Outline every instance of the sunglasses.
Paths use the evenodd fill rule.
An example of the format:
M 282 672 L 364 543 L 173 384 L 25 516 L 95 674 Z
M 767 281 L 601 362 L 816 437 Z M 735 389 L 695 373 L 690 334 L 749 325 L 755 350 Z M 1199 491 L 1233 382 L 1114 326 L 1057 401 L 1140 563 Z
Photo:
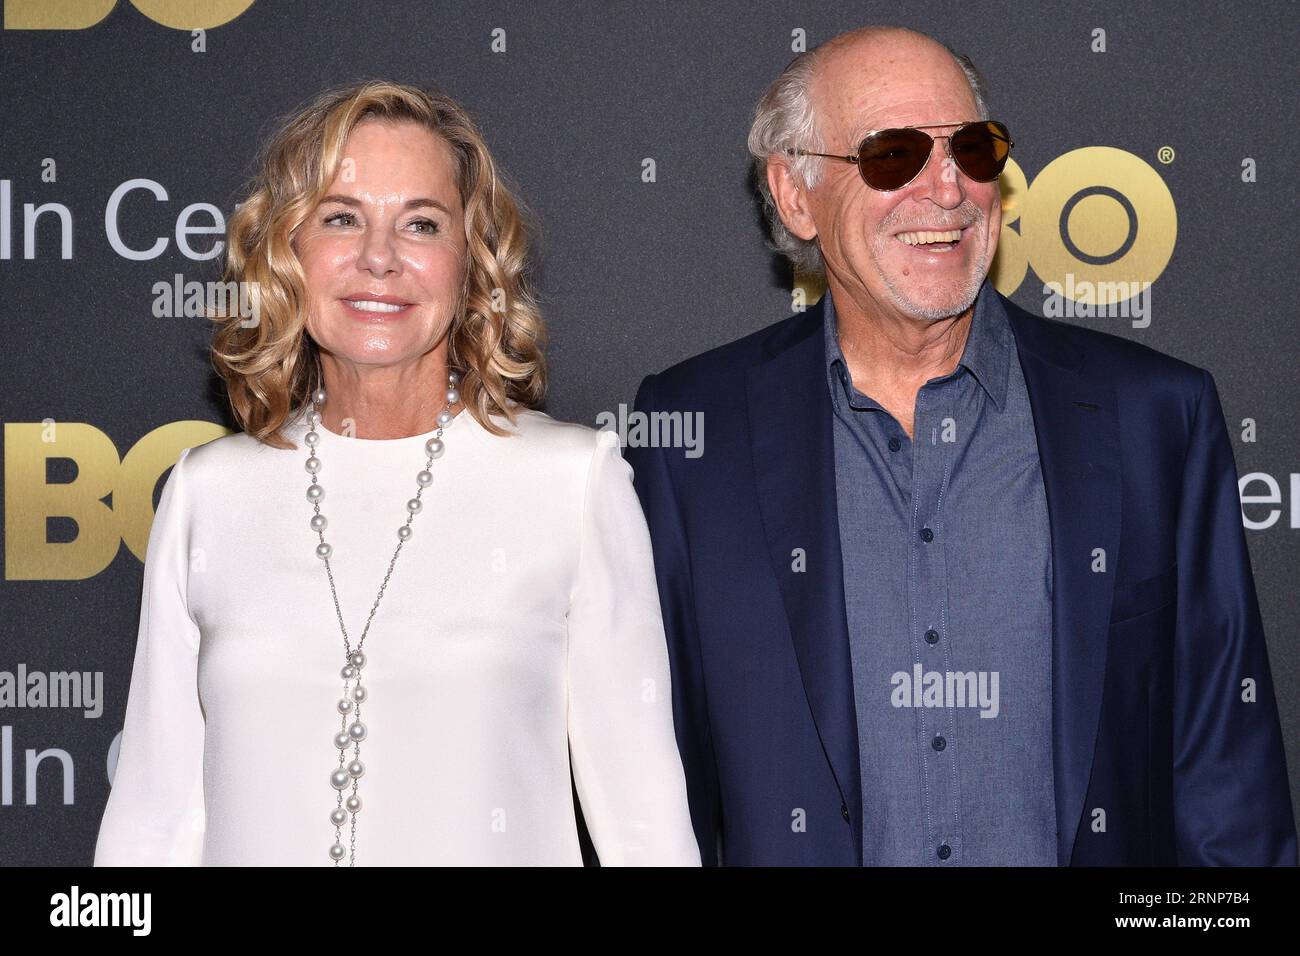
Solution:
M 996 121 L 977 121 L 962 123 L 947 123 L 870 131 L 860 144 L 855 155 L 826 154 L 791 148 L 784 150 L 791 155 L 816 156 L 855 163 L 866 185 L 878 191 L 894 191 L 910 184 L 928 164 L 935 139 L 944 139 L 948 155 L 969 179 L 979 182 L 992 182 L 1001 174 L 1013 144 L 1006 126 Z M 923 129 L 957 127 L 951 134 L 932 137 Z

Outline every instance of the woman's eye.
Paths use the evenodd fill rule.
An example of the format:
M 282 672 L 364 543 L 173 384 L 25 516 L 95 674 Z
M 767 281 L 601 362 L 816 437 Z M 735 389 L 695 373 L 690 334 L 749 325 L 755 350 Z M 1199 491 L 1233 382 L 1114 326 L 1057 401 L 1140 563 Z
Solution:
M 439 230 L 439 226 L 435 221 L 427 219 L 420 219 L 412 221 L 411 226 L 415 228 L 415 231 L 431 235 L 436 234 Z
M 350 225 L 355 224 L 355 217 L 353 213 L 349 212 L 339 212 L 327 216 L 324 221 L 325 224 L 335 224 Z

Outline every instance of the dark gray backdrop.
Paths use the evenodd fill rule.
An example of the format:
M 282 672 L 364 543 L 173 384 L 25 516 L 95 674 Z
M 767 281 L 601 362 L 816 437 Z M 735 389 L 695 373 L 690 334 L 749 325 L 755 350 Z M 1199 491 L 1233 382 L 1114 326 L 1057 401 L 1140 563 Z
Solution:
M 1152 322 L 1142 329 L 1121 318 L 1076 318 L 1206 367 L 1217 377 L 1232 435 L 1253 418 L 1258 440 L 1235 443 L 1239 474 L 1264 473 L 1280 487 L 1280 504 L 1247 506 L 1254 521 L 1282 510 L 1272 527 L 1248 531 L 1296 793 L 1300 760 L 1297 628 L 1300 617 L 1300 503 L 1296 312 L 1297 199 L 1295 51 L 1300 34 L 1294 5 L 1274 2 L 1224 12 L 1218 5 L 1098 3 L 484 3 L 257 0 L 241 15 L 206 32 L 202 54 L 189 31 L 160 25 L 123 0 L 101 22 L 82 30 L 16 29 L 23 4 L 8 0 L 0 45 L 0 180 L 10 181 L 9 257 L 0 260 L 0 422 L 85 422 L 109 437 L 121 455 L 157 426 L 186 419 L 229 423 L 204 354 L 209 330 L 202 319 L 152 317 L 153 282 L 214 277 L 215 262 L 195 262 L 170 249 L 157 259 L 130 262 L 113 251 L 105 237 L 104 206 L 115 187 L 139 176 L 162 184 L 167 203 L 134 192 L 119 221 L 136 247 L 170 233 L 183 206 L 208 201 L 229 215 L 258 143 L 277 117 L 327 86 L 366 77 L 437 83 L 467 106 L 540 223 L 540 286 L 552 340 L 551 415 L 594 425 L 597 413 L 630 403 L 641 376 L 784 317 L 790 310 L 791 275 L 766 247 L 743 148 L 754 102 L 790 58 L 793 31 L 803 30 L 810 46 L 865 22 L 896 22 L 927 31 L 971 56 L 988 79 L 991 110 L 1013 130 L 1016 162 L 1031 181 L 1050 162 L 1079 148 L 1110 146 L 1136 155 L 1161 177 L 1177 209 L 1177 245 L 1152 290 Z M 7 470 L 16 456 L 5 441 L 5 574 L 0 586 L 0 670 L 103 672 L 103 714 L 95 719 L 74 708 L 0 708 L 0 864 L 88 864 L 107 792 L 106 755 L 121 726 L 138 618 L 142 565 L 124 545 L 108 568 L 80 581 L 10 574 L 13 517 L 25 507 Z M 23 204 L 62 203 L 72 214 L 73 256 L 61 259 L 58 219 L 41 218 L 32 260 L 23 258 Z M 1042 279 L 1031 269 L 1012 297 L 1041 313 Z M 48 522 L 49 542 L 71 541 L 77 527 L 57 518 Z M 56 461 L 46 480 L 71 481 L 76 469 Z M 55 160 L 56 181 L 41 180 L 44 160 Z M 642 181 L 644 159 L 655 160 L 655 182 Z M 493 52 L 493 30 L 504 30 L 506 51 Z M 1255 182 L 1242 180 L 1247 158 L 1254 160 Z M 1247 493 L 1268 494 L 1262 478 Z

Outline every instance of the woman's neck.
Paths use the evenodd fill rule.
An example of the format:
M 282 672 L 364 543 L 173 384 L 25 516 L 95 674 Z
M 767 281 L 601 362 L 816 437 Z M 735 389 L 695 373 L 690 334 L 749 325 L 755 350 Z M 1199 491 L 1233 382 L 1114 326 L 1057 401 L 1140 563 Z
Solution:
M 360 366 L 339 362 L 327 356 L 321 357 L 326 401 L 321 408 L 322 426 L 337 434 L 363 439 L 393 439 L 425 434 L 437 429 L 437 416 L 445 408 L 448 385 L 446 363 L 434 353 L 429 353 L 420 361 L 407 366 Z

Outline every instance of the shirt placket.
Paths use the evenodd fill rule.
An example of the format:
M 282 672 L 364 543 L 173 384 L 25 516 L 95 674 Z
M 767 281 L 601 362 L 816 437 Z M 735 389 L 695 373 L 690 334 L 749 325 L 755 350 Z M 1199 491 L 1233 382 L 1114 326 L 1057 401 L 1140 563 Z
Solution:
M 913 428 L 909 564 L 910 574 L 908 599 L 913 671 L 919 664 L 924 695 L 926 673 L 939 673 L 940 706 L 925 706 L 925 698 L 914 702 L 918 716 L 916 745 L 919 749 L 926 828 L 922 863 L 947 866 L 961 862 L 961 841 L 957 826 L 957 793 L 955 715 L 944 703 L 944 674 L 951 670 L 950 636 L 947 631 L 947 571 L 942 504 L 955 443 L 944 441 L 944 419 L 951 416 L 948 384 L 923 387 L 918 391 Z

